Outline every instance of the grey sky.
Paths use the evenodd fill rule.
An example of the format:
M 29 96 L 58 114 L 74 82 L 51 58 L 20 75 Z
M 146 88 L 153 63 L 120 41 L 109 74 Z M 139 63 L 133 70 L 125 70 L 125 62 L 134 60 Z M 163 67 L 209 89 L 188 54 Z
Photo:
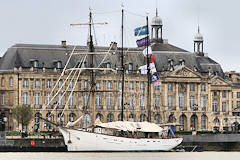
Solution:
M 94 13 L 94 22 L 108 22 L 109 24 L 105 26 L 95 26 L 97 40 L 99 45 L 109 45 L 111 41 L 120 41 L 120 14 L 122 0 L 6 0 L 0 0 L 0 55 L 3 55 L 8 48 L 17 43 L 52 44 L 60 44 L 60 40 L 67 40 L 67 44 L 76 44 L 85 45 L 88 31 L 87 27 L 70 27 L 69 23 L 88 22 L 88 9 L 91 4 Z M 158 0 L 157 5 L 159 12 L 159 16 L 162 18 L 164 27 L 163 33 L 164 39 L 168 39 L 169 43 L 193 52 L 193 37 L 197 31 L 198 18 L 200 24 L 201 32 L 204 37 L 204 51 L 212 58 L 221 64 L 224 71 L 236 70 L 240 72 L 239 64 L 240 38 L 240 22 L 237 17 L 240 15 L 240 0 L 234 0 L 228 1 L 224 0 Z M 138 16 L 128 13 L 131 12 L 145 16 L 147 11 L 149 11 L 149 21 L 155 14 L 156 0 L 124 0 L 125 9 L 128 11 L 125 17 L 125 45 L 130 46 L 136 46 L 133 34 L 134 28 L 145 24 L 145 17 Z

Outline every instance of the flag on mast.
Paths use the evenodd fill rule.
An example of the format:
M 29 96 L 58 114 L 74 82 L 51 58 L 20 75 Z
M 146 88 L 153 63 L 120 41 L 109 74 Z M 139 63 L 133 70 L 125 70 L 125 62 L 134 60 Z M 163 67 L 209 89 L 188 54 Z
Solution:
M 149 32 L 148 33 L 148 28 L 146 24 L 145 26 L 139 27 L 134 30 L 134 35 L 137 36 L 147 35 Z
M 143 38 L 136 41 L 138 47 L 141 47 L 150 45 L 150 41 L 149 36 L 147 36 Z

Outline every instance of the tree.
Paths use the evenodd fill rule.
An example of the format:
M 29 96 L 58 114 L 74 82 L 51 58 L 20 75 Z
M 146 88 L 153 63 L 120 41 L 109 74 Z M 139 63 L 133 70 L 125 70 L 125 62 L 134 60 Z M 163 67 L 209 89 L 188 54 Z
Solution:
M 33 109 L 28 105 L 17 105 L 19 106 L 15 106 L 13 109 L 13 116 L 20 124 L 21 122 L 22 128 L 23 130 L 23 126 L 27 126 L 29 124 L 33 117 Z

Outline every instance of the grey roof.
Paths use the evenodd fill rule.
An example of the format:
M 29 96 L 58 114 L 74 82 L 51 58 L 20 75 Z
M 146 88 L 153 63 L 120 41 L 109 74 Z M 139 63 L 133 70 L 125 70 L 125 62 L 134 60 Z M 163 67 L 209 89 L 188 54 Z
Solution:
M 31 61 L 37 60 L 39 63 L 39 68 L 45 67 L 50 69 L 55 68 L 55 62 L 60 61 L 62 62 L 62 67 L 66 64 L 68 57 L 66 53 L 71 53 L 73 46 L 68 46 L 65 48 L 61 45 L 47 45 L 25 44 L 16 44 L 9 48 L 2 58 L 0 60 L 0 70 L 12 70 L 16 67 L 29 68 L 31 67 Z M 169 65 L 168 62 L 169 59 L 173 60 L 173 65 L 176 66 L 180 64 L 180 59 L 184 60 L 187 67 L 191 69 L 196 68 L 199 72 L 203 74 L 207 74 L 210 70 L 211 73 L 216 73 L 223 78 L 224 74 L 220 65 L 209 57 L 199 56 L 193 53 L 188 52 L 180 48 L 174 46 L 170 44 L 160 43 L 156 43 L 152 45 L 152 49 L 155 56 L 155 64 L 158 71 L 166 71 Z M 142 48 L 130 48 L 128 53 L 125 57 L 124 62 L 125 64 L 132 63 L 133 65 L 133 70 L 138 70 L 138 68 L 146 63 L 146 59 L 142 53 Z M 120 68 L 120 55 L 121 49 L 116 50 L 118 51 L 110 50 L 116 54 L 112 54 L 106 58 L 102 67 L 107 67 L 103 65 L 108 62 L 109 62 L 113 68 Z M 84 55 L 76 55 L 71 59 L 69 67 L 72 67 L 76 65 Z M 103 58 L 104 55 L 98 55 L 94 57 L 94 65 L 96 68 Z M 77 46 L 75 50 L 77 52 L 84 52 L 88 51 L 88 47 L 84 46 Z M 95 51 L 101 52 L 104 51 L 106 52 L 110 47 L 95 47 Z M 88 67 L 89 63 L 90 57 L 88 57 L 86 62 Z M 124 50 L 126 51 L 126 47 Z

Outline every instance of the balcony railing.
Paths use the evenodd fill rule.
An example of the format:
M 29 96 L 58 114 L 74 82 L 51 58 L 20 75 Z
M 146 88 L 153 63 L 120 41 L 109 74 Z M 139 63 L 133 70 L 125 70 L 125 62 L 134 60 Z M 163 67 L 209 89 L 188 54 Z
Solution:
M 69 105 L 69 109 L 76 109 L 76 105 Z
M 102 105 L 96 105 L 96 109 L 100 110 L 104 108 L 103 107 Z

